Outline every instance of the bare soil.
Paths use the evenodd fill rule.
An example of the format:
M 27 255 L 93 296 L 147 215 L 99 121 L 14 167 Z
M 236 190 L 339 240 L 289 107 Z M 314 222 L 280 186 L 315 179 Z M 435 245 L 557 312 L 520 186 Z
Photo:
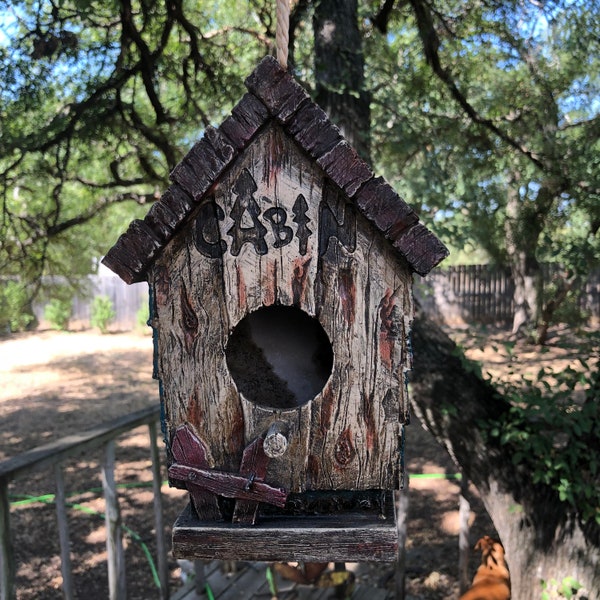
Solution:
M 152 378 L 152 341 L 149 334 L 131 333 L 98 334 L 90 331 L 76 333 L 43 331 L 0 338 L 0 461 L 73 432 L 86 429 L 158 402 L 157 384 Z M 408 534 L 407 587 L 409 597 L 436 600 L 458 598 L 458 508 L 460 483 L 454 476 L 457 469 L 445 451 L 415 420 L 406 430 L 406 461 L 411 478 Z M 59 548 L 54 506 L 48 494 L 55 493 L 53 473 L 41 471 L 11 483 L 11 518 L 16 556 L 19 600 L 62 598 Z M 126 562 L 129 600 L 159 598 L 149 556 L 155 557 L 150 466 L 147 429 L 141 428 L 120 440 L 117 450 L 117 472 L 123 521 L 126 528 Z M 104 523 L 101 515 L 104 508 L 99 471 L 100 453 L 75 458 L 64 467 L 70 506 L 69 523 L 76 598 L 108 598 Z M 549 346 L 540 350 L 511 342 L 505 331 L 468 329 L 450 332 L 467 350 L 467 356 L 482 363 L 482 370 L 495 376 L 519 382 L 524 375 L 534 377 L 542 366 L 581 369 L 580 357 L 598 356 L 598 336 L 582 330 L 576 337 L 566 328 L 554 328 Z M 473 542 L 483 535 L 496 533 L 473 489 L 471 535 Z M 187 502 L 186 492 L 165 487 L 165 523 L 169 526 Z M 392 586 L 393 566 L 381 565 L 367 571 L 373 585 Z M 172 588 L 181 585 L 181 567 L 172 559 L 170 566 Z M 473 556 L 472 573 L 478 557 Z

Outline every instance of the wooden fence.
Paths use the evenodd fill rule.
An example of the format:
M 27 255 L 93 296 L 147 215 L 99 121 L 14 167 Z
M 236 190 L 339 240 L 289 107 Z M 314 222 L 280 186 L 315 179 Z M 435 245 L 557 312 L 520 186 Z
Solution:
M 148 314 L 148 286 L 145 282 L 131 285 L 127 285 L 117 276 L 109 272 L 103 272 L 102 274 L 89 276 L 89 293 L 84 296 L 77 296 L 73 298 L 72 314 L 69 324 L 69 329 L 75 331 L 90 328 L 91 308 L 94 296 L 106 296 L 111 300 L 115 313 L 115 318 L 109 323 L 109 331 L 128 331 L 144 325 L 140 321 L 141 317 Z M 50 326 L 44 318 L 44 303 L 34 304 L 34 312 L 42 327 Z
M 425 278 L 418 278 L 415 287 L 415 294 L 426 313 L 437 320 L 452 325 L 467 323 L 474 323 L 508 325 L 512 322 L 514 310 L 513 296 L 514 292 L 514 283 L 509 269 L 490 265 L 452 266 L 446 269 L 436 269 Z M 600 319 L 600 269 L 595 269 L 586 282 L 579 290 L 578 303 L 580 309 L 591 319 L 596 320 Z M 559 270 L 550 265 L 544 265 L 544 281 L 549 281 L 560 276 Z
M 415 294 L 428 315 L 437 320 L 452 325 L 466 323 L 509 325 L 512 321 L 514 305 L 513 300 L 514 285 L 509 269 L 490 265 L 472 265 L 468 266 L 456 266 L 445 269 L 436 269 L 425 278 L 416 277 Z M 141 326 L 140 315 L 147 314 L 148 298 L 148 287 L 146 283 L 128 285 L 107 270 L 103 270 L 102 274 L 90 277 L 91 294 L 86 298 L 78 297 L 74 299 L 72 316 L 69 328 L 73 330 L 89 328 L 91 300 L 94 296 L 103 295 L 111 299 L 117 316 L 110 324 L 111 331 L 126 331 Z M 579 291 L 579 308 L 594 321 L 600 320 L 600 269 L 595 269 Z M 44 322 L 44 305 L 36 305 L 34 310 L 43 327 L 48 324 Z M 559 273 L 549 265 L 545 265 L 545 280 L 549 281 Z

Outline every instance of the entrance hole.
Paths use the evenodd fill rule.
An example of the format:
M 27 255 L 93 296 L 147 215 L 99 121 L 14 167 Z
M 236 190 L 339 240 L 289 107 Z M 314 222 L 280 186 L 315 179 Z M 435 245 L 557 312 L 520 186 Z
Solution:
M 261 308 L 242 319 L 231 333 L 226 349 L 227 366 L 239 390 L 247 400 L 265 408 L 282 409 L 293 409 L 309 402 L 322 390 L 331 373 L 333 364 L 333 350 L 328 337 L 318 320 L 298 308 L 286 306 L 271 306 Z

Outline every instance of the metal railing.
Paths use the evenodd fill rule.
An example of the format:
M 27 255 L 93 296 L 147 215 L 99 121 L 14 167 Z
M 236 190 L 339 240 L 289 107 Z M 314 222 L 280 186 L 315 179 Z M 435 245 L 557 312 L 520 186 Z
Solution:
M 16 596 L 16 567 L 10 514 L 9 483 L 42 468 L 53 469 L 56 488 L 55 501 L 60 547 L 63 594 L 66 600 L 74 599 L 74 591 L 69 546 L 70 542 L 63 468 L 64 461 L 99 447 L 104 450 L 100 468 L 102 476 L 102 484 L 106 507 L 105 514 L 107 536 L 108 578 L 109 596 L 111 600 L 123 600 L 126 596 L 126 582 L 122 532 L 118 498 L 114 475 L 116 439 L 123 434 L 144 425 L 148 426 L 152 467 L 154 507 L 154 520 L 156 536 L 158 578 L 160 582 L 160 599 L 165 600 L 169 598 L 168 582 L 169 578 L 161 489 L 162 479 L 156 429 L 161 414 L 158 406 L 135 412 L 84 432 L 77 433 L 38 447 L 0 463 L 0 600 L 14 600 Z
M 16 569 L 10 517 L 9 483 L 42 468 L 54 471 L 56 489 L 55 500 L 60 546 L 63 595 L 66 600 L 75 598 L 69 548 L 70 543 L 67 513 L 67 502 L 63 474 L 63 465 L 68 459 L 99 448 L 104 450 L 100 466 L 106 507 L 105 517 L 106 521 L 109 599 L 122 600 L 126 598 L 126 578 L 119 505 L 114 475 L 116 438 L 141 426 L 147 425 L 149 431 L 157 557 L 157 568 L 161 600 L 171 599 L 169 588 L 168 550 L 165 537 L 161 488 L 162 479 L 156 430 L 160 415 L 160 407 L 151 407 L 130 414 L 87 431 L 74 434 L 23 453 L 0 463 L 0 600 L 16 600 Z M 408 505 L 408 485 L 396 497 L 399 540 L 399 552 L 395 571 L 397 600 L 405 598 L 405 579 L 406 557 L 405 548 Z M 461 592 L 468 586 L 467 561 L 469 552 L 468 535 L 470 505 L 465 499 L 468 483 L 463 477 L 460 504 L 459 568 Z M 196 579 L 178 591 L 172 599 L 182 598 L 193 589 L 200 593 L 205 583 L 202 561 L 195 561 Z

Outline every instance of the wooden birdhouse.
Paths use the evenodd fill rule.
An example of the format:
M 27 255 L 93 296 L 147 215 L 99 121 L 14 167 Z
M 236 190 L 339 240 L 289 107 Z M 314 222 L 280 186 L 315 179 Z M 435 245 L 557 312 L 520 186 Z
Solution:
M 407 374 L 410 368 L 409 330 L 413 316 L 412 273 L 425 274 L 447 255 L 447 249 L 421 224 L 412 209 L 362 160 L 302 87 L 273 58 L 265 58 L 246 81 L 248 91 L 219 128 L 210 128 L 171 174 L 172 184 L 143 220 L 135 220 L 102 261 L 128 283 L 147 280 L 151 293 L 151 320 L 155 338 L 155 367 L 160 386 L 171 484 L 190 491 L 191 504 L 174 525 L 173 546 L 177 557 L 273 560 L 394 560 L 397 543 L 391 496 L 400 483 L 404 423 L 408 419 Z

